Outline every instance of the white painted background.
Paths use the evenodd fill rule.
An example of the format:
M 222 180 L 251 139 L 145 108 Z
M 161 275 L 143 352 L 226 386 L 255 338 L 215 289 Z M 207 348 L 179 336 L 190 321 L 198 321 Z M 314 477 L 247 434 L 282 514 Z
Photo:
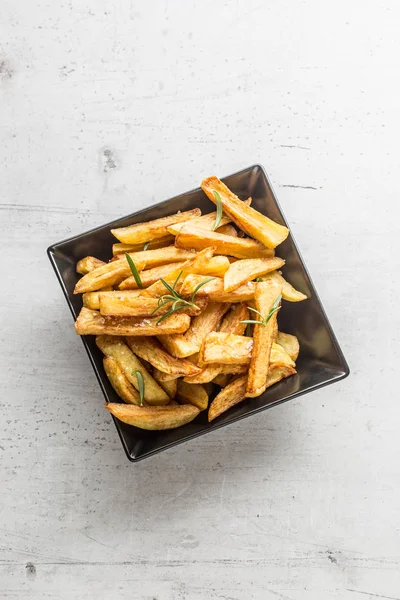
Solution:
M 400 322 L 399 127 L 400 6 L 397 0 L 278 0 L 216 1 L 2 0 L 0 42 L 1 205 L 0 450 L 0 598 L 22 600 L 359 600 L 400 598 L 399 335 Z M 229 173 L 260 161 L 268 171 L 353 372 L 350 379 L 132 466 L 126 459 L 83 348 L 73 330 L 71 317 L 44 251 L 49 244 L 196 186 L 205 175 Z

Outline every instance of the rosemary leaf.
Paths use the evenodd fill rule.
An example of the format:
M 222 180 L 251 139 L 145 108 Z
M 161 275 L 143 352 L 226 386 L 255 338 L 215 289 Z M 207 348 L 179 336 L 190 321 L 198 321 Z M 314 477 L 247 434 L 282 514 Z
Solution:
M 133 276 L 138 286 L 138 288 L 143 288 L 143 286 L 140 275 L 134 262 L 128 253 L 125 253 L 125 256 L 128 263 Z
M 140 399 L 140 406 L 143 406 L 144 401 L 145 385 L 143 377 L 141 371 L 136 369 L 137 370 L 133 370 L 131 374 L 132 376 L 136 375 L 138 385 L 139 389 Z
M 216 204 L 216 217 L 215 222 L 213 227 L 213 231 L 215 231 L 220 225 L 223 213 L 222 202 L 220 195 L 216 190 L 212 190 L 215 198 Z

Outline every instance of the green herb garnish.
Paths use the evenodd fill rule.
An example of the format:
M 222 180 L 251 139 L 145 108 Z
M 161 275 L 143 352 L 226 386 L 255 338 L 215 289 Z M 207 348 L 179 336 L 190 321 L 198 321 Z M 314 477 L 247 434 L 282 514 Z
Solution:
M 251 311 L 259 315 L 262 320 L 245 320 L 240 323 L 247 324 L 257 324 L 261 325 L 265 327 L 273 315 L 279 310 L 282 297 L 281 293 L 272 306 L 268 313 L 268 315 L 264 318 L 262 314 L 257 310 L 253 308 L 248 306 L 247 308 Z
M 213 231 L 215 231 L 220 225 L 223 213 L 222 202 L 220 195 L 216 190 L 212 190 L 215 198 L 216 208 L 216 217 L 215 222 L 213 227 Z
M 150 242 L 146 242 L 143 248 L 143 251 L 146 251 L 148 249 Z
M 194 301 L 196 295 L 200 288 L 210 281 L 214 279 L 213 277 L 206 279 L 197 285 L 193 291 L 190 300 L 185 300 L 176 290 L 176 286 L 183 273 L 181 270 L 172 287 L 168 282 L 161 278 L 160 280 L 170 293 L 162 295 L 159 299 L 157 308 L 152 313 L 152 315 L 160 309 L 168 304 L 171 304 L 171 308 L 157 320 L 157 325 L 163 321 L 163 320 L 177 311 L 187 307 L 191 307 L 198 308 Z
M 133 370 L 131 374 L 132 376 L 136 375 L 139 390 L 140 398 L 140 406 L 143 406 L 144 401 L 145 385 L 143 377 L 141 371 L 136 369 L 137 370 Z
M 257 277 L 255 280 L 255 282 L 263 282 L 263 278 L 261 277 Z
M 128 263 L 133 276 L 138 286 L 138 288 L 143 288 L 143 286 L 140 275 L 134 262 L 128 253 L 125 253 L 125 256 Z

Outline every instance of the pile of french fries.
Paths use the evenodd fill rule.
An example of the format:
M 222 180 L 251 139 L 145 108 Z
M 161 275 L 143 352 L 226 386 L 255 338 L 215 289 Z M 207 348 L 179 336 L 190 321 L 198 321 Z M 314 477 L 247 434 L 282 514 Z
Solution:
M 251 207 L 251 198 L 242 201 L 215 176 L 203 180 L 201 187 L 217 210 L 203 216 L 198 208 L 151 221 L 111 230 L 118 242 L 112 246 L 112 259 L 107 263 L 89 255 L 79 261 L 75 269 L 82 275 L 73 292 L 83 294 L 83 306 L 75 324 L 78 335 L 95 335 L 97 345 L 104 355 L 104 369 L 111 384 L 123 403 L 108 403 L 104 407 L 122 422 L 147 430 L 163 430 L 179 427 L 195 419 L 201 411 L 208 410 L 208 420 L 212 421 L 244 399 L 258 397 L 270 386 L 294 374 L 299 345 L 296 337 L 278 330 L 277 319 L 282 300 L 297 302 L 307 298 L 284 279 L 280 270 L 286 262 L 275 255 L 275 249 L 290 234 L 287 228 L 271 220 Z

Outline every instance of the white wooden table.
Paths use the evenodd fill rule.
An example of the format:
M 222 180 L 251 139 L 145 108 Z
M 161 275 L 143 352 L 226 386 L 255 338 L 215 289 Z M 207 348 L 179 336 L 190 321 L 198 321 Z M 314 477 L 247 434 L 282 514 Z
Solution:
M 396 0 L 268 1 L 77 1 L 6 0 L 2 5 L 0 44 L 1 201 L 0 458 L 0 598 L 23 600 L 121 600 L 359 600 L 400 598 L 399 336 L 400 258 L 399 193 L 399 4 Z M 45 253 L 47 245 L 195 186 L 208 174 L 225 175 L 256 162 L 265 164 L 353 372 L 347 380 L 134 465 L 126 460 L 100 391 Z

